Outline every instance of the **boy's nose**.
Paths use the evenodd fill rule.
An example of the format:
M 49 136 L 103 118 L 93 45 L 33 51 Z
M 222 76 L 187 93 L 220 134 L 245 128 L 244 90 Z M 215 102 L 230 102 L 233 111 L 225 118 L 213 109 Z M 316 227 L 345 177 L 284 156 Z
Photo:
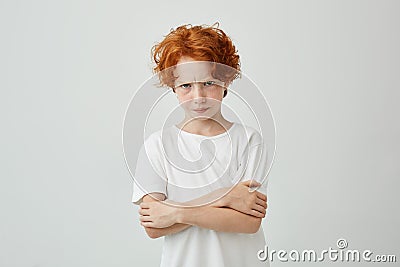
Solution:
M 193 97 L 196 102 L 205 102 L 205 93 L 203 89 L 201 84 L 199 83 L 194 83 L 193 87 Z

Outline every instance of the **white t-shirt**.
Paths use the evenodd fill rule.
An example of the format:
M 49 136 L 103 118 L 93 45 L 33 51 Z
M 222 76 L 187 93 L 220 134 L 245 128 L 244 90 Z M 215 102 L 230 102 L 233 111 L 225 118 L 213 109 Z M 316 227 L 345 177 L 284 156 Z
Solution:
M 195 199 L 222 187 L 231 187 L 239 182 L 254 179 L 259 182 L 265 182 L 257 190 L 265 194 L 267 190 L 267 183 L 265 179 L 267 171 L 267 152 L 258 131 L 253 128 L 235 122 L 225 133 L 209 137 L 185 132 L 174 126 L 153 133 L 146 140 L 139 153 L 135 172 L 132 202 L 139 205 L 144 195 L 154 192 L 163 193 L 168 199 L 178 202 L 183 202 Z M 181 232 L 165 236 L 161 263 L 161 267 L 188 266 L 192 267 L 217 266 L 241 267 L 246 266 L 270 266 L 268 261 L 263 262 L 258 259 L 257 252 L 265 247 L 264 233 L 261 226 L 257 233 L 251 234 L 220 232 L 195 226 L 191 226 Z

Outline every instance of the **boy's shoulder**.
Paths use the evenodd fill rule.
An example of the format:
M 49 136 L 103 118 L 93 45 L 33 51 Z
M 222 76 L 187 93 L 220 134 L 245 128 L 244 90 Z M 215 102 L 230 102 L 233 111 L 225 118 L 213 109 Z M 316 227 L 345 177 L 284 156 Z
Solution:
M 249 145 L 254 145 L 261 144 L 262 142 L 262 136 L 259 131 L 255 128 L 251 126 L 239 123 L 234 123 L 236 124 L 235 126 L 236 134 L 237 134 L 241 137 L 239 138 L 244 138 Z
M 145 139 L 144 144 L 147 146 L 160 146 L 161 144 L 166 142 L 170 138 L 173 136 L 174 132 L 173 126 L 169 126 L 162 129 L 155 131 L 148 135 L 149 136 Z

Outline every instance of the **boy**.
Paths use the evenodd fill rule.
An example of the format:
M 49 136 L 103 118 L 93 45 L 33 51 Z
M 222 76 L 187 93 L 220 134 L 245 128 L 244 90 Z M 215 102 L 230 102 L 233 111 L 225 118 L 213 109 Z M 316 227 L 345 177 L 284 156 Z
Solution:
M 228 92 L 228 85 L 239 76 L 240 67 L 239 58 L 230 38 L 217 26 L 201 26 L 183 25 L 170 32 L 163 41 L 153 47 L 153 57 L 156 64 L 155 72 L 159 74 L 160 82 L 172 89 L 185 113 L 185 117 L 180 123 L 154 133 L 149 136 L 140 150 L 136 167 L 134 189 L 132 202 L 140 205 L 139 211 L 141 224 L 151 238 L 165 237 L 161 266 L 269 266 L 269 262 L 260 262 L 257 257 L 257 251 L 265 246 L 264 234 L 261 225 L 267 209 L 266 186 L 255 181 L 264 177 L 266 170 L 266 157 L 261 136 L 255 129 L 236 122 L 231 122 L 225 119 L 221 112 L 221 102 Z M 257 186 L 257 191 L 250 189 Z

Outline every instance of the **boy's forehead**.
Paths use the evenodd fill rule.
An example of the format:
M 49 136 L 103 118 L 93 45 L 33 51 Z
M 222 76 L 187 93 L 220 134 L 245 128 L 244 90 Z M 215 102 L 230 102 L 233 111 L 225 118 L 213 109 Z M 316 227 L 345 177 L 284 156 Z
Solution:
M 174 76 L 178 79 L 187 82 L 203 81 L 212 78 L 212 62 L 196 61 L 194 62 L 182 63 L 175 66 L 174 72 Z

